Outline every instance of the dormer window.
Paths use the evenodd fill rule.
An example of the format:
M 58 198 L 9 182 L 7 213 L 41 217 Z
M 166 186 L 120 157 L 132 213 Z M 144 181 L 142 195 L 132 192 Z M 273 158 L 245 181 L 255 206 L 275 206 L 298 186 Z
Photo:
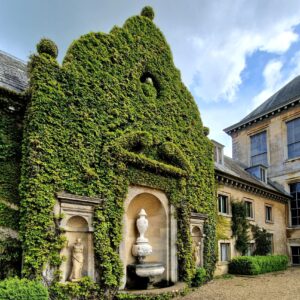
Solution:
M 224 163 L 224 156 L 223 151 L 224 145 L 221 144 L 213 140 L 212 141 L 214 144 L 214 161 L 219 164 L 223 165 Z
M 265 166 L 261 165 L 257 165 L 246 169 L 246 171 L 250 173 L 250 174 L 254 176 L 259 180 L 265 183 L 267 183 L 267 168 Z

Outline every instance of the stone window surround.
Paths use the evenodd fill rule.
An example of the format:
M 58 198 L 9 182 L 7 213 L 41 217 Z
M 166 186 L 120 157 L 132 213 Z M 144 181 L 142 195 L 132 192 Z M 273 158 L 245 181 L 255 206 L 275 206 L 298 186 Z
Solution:
M 226 213 L 219 212 L 219 206 L 218 209 L 218 215 L 220 215 L 226 217 L 232 217 L 232 213 L 231 200 L 231 194 L 226 192 L 220 191 L 218 191 L 216 196 L 223 195 L 228 197 L 228 211 L 227 215 Z M 219 205 L 219 204 L 220 203 L 216 204 Z
M 288 149 L 287 130 L 287 123 L 294 120 L 295 119 L 300 118 L 300 112 L 296 112 L 292 115 L 286 116 L 285 115 L 282 119 L 283 124 L 282 129 L 282 139 L 284 143 L 283 152 L 284 153 L 283 162 L 286 163 L 293 162 L 297 160 L 300 160 L 300 156 L 292 158 L 288 158 Z
M 266 123 L 268 124 L 262 124 L 264 125 L 255 128 L 251 128 L 247 133 L 248 138 L 247 139 L 248 146 L 247 144 L 246 146 L 248 150 L 248 166 L 250 167 L 252 166 L 251 161 L 251 137 L 255 135 L 259 134 L 265 131 L 266 133 L 267 159 L 268 164 L 270 164 L 270 151 L 269 138 L 268 138 L 270 135 L 269 128 L 270 122 Z
M 247 217 L 246 215 L 246 219 L 251 221 L 255 221 L 255 201 L 252 199 L 244 197 L 243 200 L 244 204 L 247 202 L 251 202 L 252 204 L 252 213 L 253 217 Z
M 273 204 L 267 203 L 266 202 L 264 206 L 265 208 L 265 223 L 270 224 L 274 224 L 274 213 Z M 270 207 L 271 209 L 271 220 L 267 220 L 267 207 Z
M 231 240 L 218 240 L 218 260 L 217 264 L 220 265 L 228 265 L 232 257 L 232 253 L 234 253 L 232 248 L 233 246 L 233 244 Z M 229 244 L 228 251 L 228 261 L 221 261 L 221 244 Z

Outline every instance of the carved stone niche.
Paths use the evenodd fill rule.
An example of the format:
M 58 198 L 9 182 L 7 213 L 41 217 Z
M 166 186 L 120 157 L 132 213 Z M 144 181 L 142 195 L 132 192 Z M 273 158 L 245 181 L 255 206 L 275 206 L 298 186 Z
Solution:
M 197 267 L 203 267 L 203 259 L 204 241 L 205 237 L 204 230 L 204 224 L 207 218 L 207 215 L 199 213 L 195 213 L 193 212 L 191 213 L 190 222 L 190 227 L 191 235 L 193 243 L 193 256 L 195 263 Z
M 65 231 L 66 241 L 65 247 L 61 250 L 61 256 L 65 257 L 60 267 L 62 274 L 61 282 L 71 281 L 71 278 L 70 278 L 73 266 L 72 257 L 76 240 L 80 239 L 83 246 L 83 265 L 80 277 L 88 276 L 95 280 L 94 250 L 93 241 L 93 233 L 94 229 L 92 225 L 93 221 L 94 207 L 102 203 L 102 199 L 75 195 L 63 192 L 61 192 L 56 194 L 59 201 L 59 210 L 63 217 L 59 226 Z

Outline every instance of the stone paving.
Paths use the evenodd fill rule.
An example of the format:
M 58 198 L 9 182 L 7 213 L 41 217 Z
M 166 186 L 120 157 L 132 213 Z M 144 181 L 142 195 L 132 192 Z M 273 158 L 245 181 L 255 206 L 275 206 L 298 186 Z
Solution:
M 219 279 L 215 279 L 207 284 L 193 291 L 184 297 L 176 298 L 176 300 L 213 300 L 217 299 L 228 300 L 300 300 L 300 267 L 294 267 L 287 270 L 255 276 L 236 276 L 227 279 L 223 278 Z

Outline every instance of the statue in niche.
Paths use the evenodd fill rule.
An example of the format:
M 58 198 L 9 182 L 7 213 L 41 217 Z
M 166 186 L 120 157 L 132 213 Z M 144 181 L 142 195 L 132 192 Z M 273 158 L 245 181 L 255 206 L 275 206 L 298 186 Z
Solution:
M 194 242 L 193 245 L 193 256 L 195 264 L 197 267 L 200 266 L 201 258 L 200 252 L 201 250 L 201 243 L 199 242 Z
M 84 261 L 83 250 L 84 248 L 82 243 L 81 238 L 77 238 L 75 243 L 74 244 L 72 252 L 72 269 L 70 277 L 70 280 L 74 282 L 74 281 L 78 281 L 81 279 L 82 275 L 83 261 Z

